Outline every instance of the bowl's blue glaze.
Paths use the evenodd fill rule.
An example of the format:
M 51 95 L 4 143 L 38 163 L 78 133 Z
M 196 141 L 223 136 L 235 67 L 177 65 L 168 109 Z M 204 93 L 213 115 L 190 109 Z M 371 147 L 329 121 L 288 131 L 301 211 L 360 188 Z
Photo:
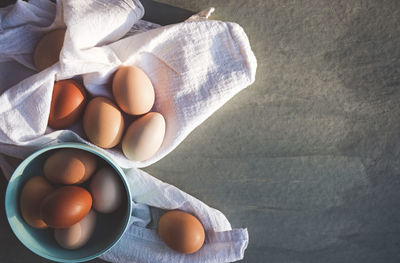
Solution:
M 91 147 L 83 144 L 75 143 L 64 143 L 58 145 L 47 147 L 37 151 L 23 161 L 14 172 L 8 184 L 5 199 L 5 207 L 8 220 L 12 230 L 19 240 L 29 249 L 40 256 L 54 261 L 63 262 L 81 262 L 89 260 L 99 256 L 108 250 L 117 243 L 128 226 L 129 219 L 131 214 L 131 195 L 125 177 L 123 170 L 114 163 L 111 158 Z M 37 175 L 42 175 L 42 168 L 45 160 L 52 150 L 61 148 L 75 148 L 90 152 L 98 156 L 107 164 L 114 168 L 117 173 L 120 177 L 125 187 L 125 197 L 123 205 L 115 212 L 110 214 L 103 214 L 97 213 L 97 218 L 96 227 L 93 235 L 87 244 L 80 249 L 72 250 L 67 250 L 60 247 L 56 242 L 53 236 L 53 229 L 47 229 L 41 230 L 33 228 L 26 224 L 21 216 L 19 209 L 19 194 L 24 183 L 31 177 Z

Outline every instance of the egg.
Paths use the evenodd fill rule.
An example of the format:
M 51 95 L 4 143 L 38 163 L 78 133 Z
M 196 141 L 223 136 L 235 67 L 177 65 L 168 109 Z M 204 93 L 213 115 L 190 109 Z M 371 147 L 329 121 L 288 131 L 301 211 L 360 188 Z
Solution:
M 132 66 L 120 66 L 116 72 L 113 79 L 112 88 L 114 98 L 120 108 L 125 112 L 129 114 L 136 115 L 141 115 L 146 113 L 150 111 L 153 106 L 155 98 L 155 94 L 153 86 L 149 78 L 140 68 Z
M 53 186 L 42 176 L 34 176 L 27 181 L 24 185 L 21 192 L 19 201 L 20 209 L 21 214 L 26 223 L 35 228 L 40 228 L 38 229 L 46 228 L 47 224 L 40 218 L 40 206 L 43 199 L 53 190 Z
M 54 230 L 54 235 L 55 239 L 60 246 L 66 249 L 77 249 L 84 246 L 88 242 L 92 235 L 94 231 L 96 223 L 96 214 L 92 209 L 82 220 L 75 224 L 67 228 L 59 228 Z
M 58 29 L 45 34 L 42 38 L 38 43 L 35 48 L 33 55 L 33 61 L 36 68 L 40 71 L 46 69 L 54 64 L 59 61 L 59 55 L 63 45 L 66 29 Z
M 67 184 L 73 184 L 82 183 L 89 179 L 96 169 L 97 163 L 96 156 L 89 152 L 76 149 L 63 149 L 57 150 L 46 159 L 43 169 L 45 177 L 50 181 L 54 183 Z
M 122 115 L 117 106 L 110 100 L 104 97 L 96 97 L 90 101 L 86 108 L 84 115 L 83 124 L 84 130 L 87 136 L 91 142 L 100 147 L 105 148 L 111 148 L 117 145 L 120 141 L 123 134 L 124 128 L 124 120 Z
M 89 188 L 93 198 L 93 206 L 96 211 L 103 213 L 110 213 L 115 211 L 120 205 L 122 201 L 122 195 L 124 191 L 121 181 L 118 175 L 114 170 L 109 167 L 104 167 L 97 172 L 93 177 L 90 183 Z
M 165 243 L 169 247 L 174 250 L 181 253 L 187 254 L 191 254 L 199 250 L 202 246 L 204 242 L 205 238 L 205 232 L 203 227 L 201 223 L 197 218 L 190 214 L 179 210 L 174 210 L 163 214 L 158 223 L 158 232 L 161 238 Z
M 89 192 L 84 188 L 76 186 L 64 186 L 55 190 L 46 196 L 41 203 L 40 212 L 41 219 L 49 226 L 55 228 L 64 228 L 72 226 L 84 218 L 90 210 L 92 205 L 92 198 Z
M 136 120 L 129 126 L 124 136 L 122 143 L 122 149 L 124 154 L 128 159 L 136 161 L 143 161 L 148 159 L 154 155 L 158 150 L 162 144 L 164 138 L 165 132 L 165 126 L 166 126 L 164 117 L 160 113 L 154 112 L 150 112 Z
M 55 82 L 53 89 L 48 125 L 55 129 L 63 129 L 71 125 L 77 121 L 80 117 L 84 109 L 86 100 L 86 92 L 83 86 L 74 80 L 69 79 Z

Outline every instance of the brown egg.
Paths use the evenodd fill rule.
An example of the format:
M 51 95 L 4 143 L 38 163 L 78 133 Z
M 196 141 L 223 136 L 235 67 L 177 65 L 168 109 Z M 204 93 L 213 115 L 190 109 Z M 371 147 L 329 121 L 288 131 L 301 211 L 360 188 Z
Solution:
M 178 252 L 186 254 L 191 254 L 199 250 L 202 246 L 204 242 L 205 238 L 205 232 L 203 227 L 201 223 L 197 218 L 190 214 L 179 210 L 174 210 L 166 213 L 161 217 L 158 223 L 158 231 L 161 238 L 166 244 L 170 248 Z
M 48 123 L 49 126 L 55 129 L 62 129 L 67 127 L 71 125 L 77 121 L 80 117 L 84 109 L 85 104 L 86 92 L 83 86 L 77 82 L 71 79 L 67 80 L 63 80 L 55 82 L 53 90 Z
M 129 126 L 124 136 L 122 143 L 122 149 L 124 154 L 128 159 L 136 161 L 143 161 L 148 159 L 154 155 L 158 150 L 162 144 L 164 138 L 165 132 L 165 120 L 163 116 L 159 113 L 155 112 L 150 112 L 136 120 Z
M 153 85 L 148 77 L 140 68 L 132 66 L 120 66 L 117 71 L 113 79 L 112 88 L 113 93 L 115 100 L 120 108 L 125 112 L 129 114 L 136 115 L 141 115 L 149 112 L 153 105 L 154 104 L 155 96 Z
M 48 195 L 44 198 L 41 204 L 40 213 L 42 220 L 49 226 L 55 228 L 64 228 L 69 227 L 73 225 L 81 220 L 87 215 L 91 208 L 92 204 L 92 198 L 89 192 L 85 189 L 81 187 L 75 186 L 64 186 L 55 190 Z
M 36 68 L 40 71 L 46 69 L 54 64 L 59 61 L 59 55 L 63 45 L 66 29 L 58 29 L 45 34 L 44 36 L 38 43 L 34 51 L 33 57 L 33 61 Z
M 46 159 L 43 170 L 46 178 L 53 183 L 70 184 L 82 183 L 88 179 L 94 172 L 96 170 L 97 162 L 95 155 L 88 152 L 76 149 L 61 149 L 57 150 Z
M 84 130 L 86 134 L 90 141 L 100 147 L 105 148 L 111 148 L 117 145 L 120 141 L 123 134 L 124 128 L 124 121 L 123 117 L 121 113 L 115 104 L 110 100 L 106 98 L 102 97 L 96 97 L 90 101 L 86 108 L 84 115 L 83 124 Z
M 49 184 L 45 178 L 41 176 L 34 176 L 27 181 L 23 187 L 21 192 L 19 201 L 21 214 L 26 223 L 35 228 L 40 228 L 38 229 L 46 228 L 47 224 L 40 218 L 40 206 L 43 199 L 53 190 L 53 186 Z

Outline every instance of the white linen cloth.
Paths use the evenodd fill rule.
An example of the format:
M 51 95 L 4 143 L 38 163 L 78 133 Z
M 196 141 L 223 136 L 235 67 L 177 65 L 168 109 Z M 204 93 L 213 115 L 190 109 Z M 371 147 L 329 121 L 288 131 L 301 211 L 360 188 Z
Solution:
M 238 24 L 193 18 L 183 23 L 160 27 L 138 34 L 131 35 L 130 28 L 141 24 L 144 10 L 139 0 L 93 0 L 89 1 L 73 0 L 58 1 L 56 5 L 46 0 L 34 0 L 27 2 L 19 0 L 16 4 L 0 10 L 0 165 L 4 174 L 9 177 L 14 167 L 5 156 L 24 158 L 35 150 L 61 142 L 73 141 L 88 144 L 111 156 L 125 170 L 133 195 L 134 208 L 129 228 L 115 247 L 101 257 L 110 262 L 230 262 L 242 259 L 248 242 L 247 229 L 233 229 L 223 214 L 173 186 L 164 183 L 138 169 L 154 163 L 172 151 L 187 135 L 233 96 L 254 81 L 257 64 L 246 35 Z M 85 86 L 91 95 L 111 96 L 110 87 L 112 73 L 122 64 L 139 66 L 150 78 L 156 91 L 156 101 L 152 111 L 160 112 L 166 118 L 166 133 L 163 144 L 157 154 L 145 162 L 131 162 L 117 149 L 105 150 L 87 142 L 79 123 L 66 130 L 55 131 L 47 127 L 53 84 L 55 80 L 77 77 L 83 79 Z M 190 212 L 199 218 L 207 232 L 205 245 L 195 254 L 183 255 L 170 250 L 160 240 L 154 227 L 149 226 L 150 220 L 157 221 L 157 210 L 152 207 L 170 210 L 179 209 Z M 33 65 L 32 54 L 37 41 L 47 32 L 62 27 L 68 27 L 59 62 L 38 73 Z

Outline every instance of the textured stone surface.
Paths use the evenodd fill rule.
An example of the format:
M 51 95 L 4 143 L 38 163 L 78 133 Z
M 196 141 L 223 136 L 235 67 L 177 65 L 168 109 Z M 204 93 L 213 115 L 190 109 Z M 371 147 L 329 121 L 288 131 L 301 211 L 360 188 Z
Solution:
M 225 0 L 211 1 L 163 0 L 162 2 L 195 11 L 211 6 L 217 7 L 213 19 L 229 20 L 241 24 L 247 33 L 259 63 L 255 84 L 240 93 L 191 134 L 176 151 L 147 170 L 155 176 L 178 186 L 224 212 L 235 227 L 247 226 L 250 234 L 250 243 L 243 262 L 295 263 L 300 262 L 400 262 L 400 164 L 399 160 L 400 142 L 400 30 L 400 1 L 335 1 L 321 0 L 289 1 Z
M 250 243 L 243 262 L 293 263 L 400 262 L 400 121 L 400 2 L 396 0 L 387 1 L 359 0 L 352 1 L 312 0 L 159 0 L 194 12 L 214 5 L 216 12 L 212 18 L 237 22 L 243 26 L 249 37 L 259 64 L 256 83 L 236 96 L 199 127 L 171 154 L 146 170 L 156 177 L 175 185 L 225 213 L 234 227 L 249 227 Z M 22 247 L 10 232 L 2 212 L 0 219 L 0 262 L 45 262 Z M 163 21 L 174 14 L 161 12 L 159 21 Z M 184 17 L 187 13 L 180 11 L 179 17 Z M 0 187 L 3 194 L 5 181 Z

